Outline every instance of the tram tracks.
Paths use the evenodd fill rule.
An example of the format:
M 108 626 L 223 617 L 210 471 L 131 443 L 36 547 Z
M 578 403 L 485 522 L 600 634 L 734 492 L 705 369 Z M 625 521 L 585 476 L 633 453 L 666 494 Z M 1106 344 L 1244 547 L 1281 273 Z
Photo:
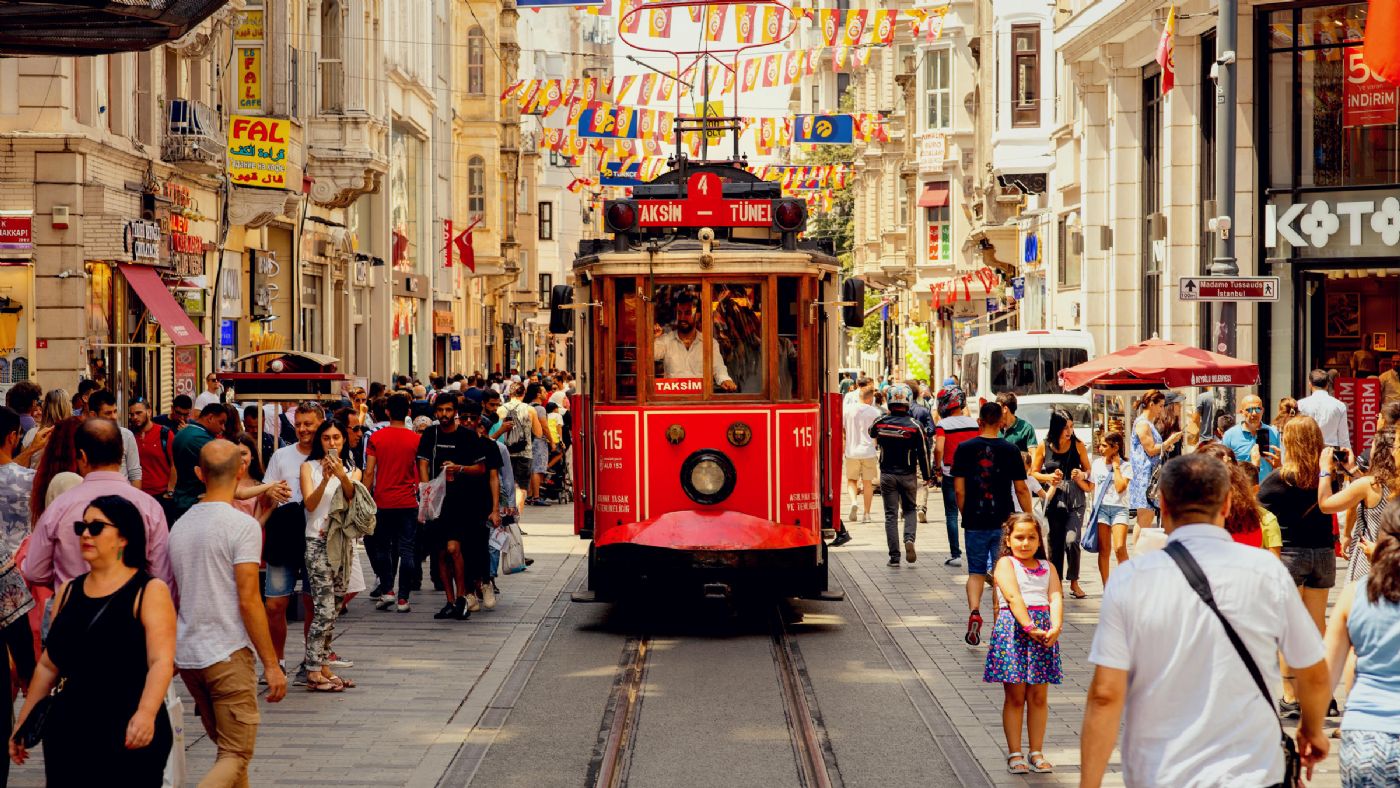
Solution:
M 789 631 L 785 617 L 785 603 L 777 603 L 769 611 L 769 648 L 792 750 L 798 783 L 801 788 L 843 788 L 844 783 L 800 648 Z M 604 713 L 585 783 L 590 788 L 621 788 L 627 785 L 631 765 L 636 754 L 637 734 L 646 693 L 649 659 L 654 649 L 652 637 L 646 633 L 627 637 Z

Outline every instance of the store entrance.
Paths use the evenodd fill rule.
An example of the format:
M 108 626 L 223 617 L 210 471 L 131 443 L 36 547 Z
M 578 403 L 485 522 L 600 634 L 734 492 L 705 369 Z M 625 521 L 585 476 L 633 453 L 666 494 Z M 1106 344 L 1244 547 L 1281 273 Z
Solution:
M 1304 312 L 1298 325 L 1304 327 L 1303 340 L 1302 374 L 1317 368 L 1333 370 L 1343 378 L 1364 378 L 1376 376 L 1393 366 L 1393 357 L 1400 355 L 1400 269 L 1369 269 L 1361 276 L 1354 276 L 1354 271 L 1301 271 L 1299 306 Z

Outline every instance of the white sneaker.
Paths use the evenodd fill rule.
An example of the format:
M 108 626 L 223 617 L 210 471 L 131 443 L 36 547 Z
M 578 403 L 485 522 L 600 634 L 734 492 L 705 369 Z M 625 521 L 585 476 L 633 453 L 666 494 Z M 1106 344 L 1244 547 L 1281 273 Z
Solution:
M 496 606 L 497 600 L 493 590 L 489 583 L 482 586 L 482 606 L 487 610 L 493 610 Z
M 410 603 L 406 600 L 398 600 L 396 603 L 396 610 L 399 612 L 409 612 L 411 609 Z
M 480 610 L 481 606 L 480 602 L 475 594 L 466 595 L 468 613 L 469 612 L 476 612 Z
M 850 508 L 848 520 L 853 523 L 857 522 L 857 518 L 859 510 L 857 505 L 853 503 Z
M 331 652 L 326 660 L 326 665 L 335 668 L 354 668 L 354 662 L 350 660 L 339 657 L 335 652 Z
M 387 610 L 396 603 L 396 597 L 392 594 L 385 594 L 378 599 L 375 603 L 375 609 L 382 611 Z

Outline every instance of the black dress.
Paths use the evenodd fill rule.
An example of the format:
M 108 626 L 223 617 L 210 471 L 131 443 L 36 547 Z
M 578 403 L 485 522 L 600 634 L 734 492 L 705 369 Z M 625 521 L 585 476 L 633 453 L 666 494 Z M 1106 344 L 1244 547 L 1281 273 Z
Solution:
M 143 694 L 148 670 L 145 632 L 135 606 L 151 576 L 139 570 L 126 584 L 107 597 L 92 598 L 83 592 L 84 574 L 71 581 L 67 600 L 52 624 L 46 644 L 49 657 L 57 667 L 65 686 L 55 700 L 42 740 L 47 785 L 51 787 L 110 785 L 119 774 L 122 786 L 159 786 L 172 743 L 170 721 L 163 703 L 155 718 L 153 739 L 148 746 L 130 751 L 125 746 L 126 730 Z
M 1054 452 L 1052 444 L 1047 443 L 1045 456 L 1042 462 L 1041 473 L 1052 473 L 1056 470 L 1063 471 L 1064 479 L 1046 511 L 1049 541 L 1048 550 L 1049 557 L 1063 581 L 1078 581 L 1080 572 L 1080 551 L 1079 538 L 1086 506 L 1085 492 L 1070 478 L 1072 470 L 1079 469 L 1087 475 L 1091 470 L 1083 467 L 1077 437 L 1071 437 L 1069 448 L 1064 452 Z M 1068 562 L 1068 574 L 1064 571 Z

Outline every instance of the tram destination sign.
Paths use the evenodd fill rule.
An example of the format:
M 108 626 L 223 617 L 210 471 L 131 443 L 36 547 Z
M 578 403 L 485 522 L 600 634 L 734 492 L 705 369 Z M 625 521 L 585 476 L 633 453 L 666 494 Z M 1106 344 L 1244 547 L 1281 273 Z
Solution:
M 1280 279 L 1276 277 L 1182 277 L 1179 281 L 1178 299 L 1182 301 L 1210 302 L 1223 301 L 1235 301 L 1274 302 L 1279 300 Z
M 709 171 L 692 174 L 687 183 L 687 198 L 682 200 L 637 200 L 638 227 L 769 227 L 773 220 L 773 202 L 767 199 L 724 199 L 722 191 L 722 183 L 719 177 Z

